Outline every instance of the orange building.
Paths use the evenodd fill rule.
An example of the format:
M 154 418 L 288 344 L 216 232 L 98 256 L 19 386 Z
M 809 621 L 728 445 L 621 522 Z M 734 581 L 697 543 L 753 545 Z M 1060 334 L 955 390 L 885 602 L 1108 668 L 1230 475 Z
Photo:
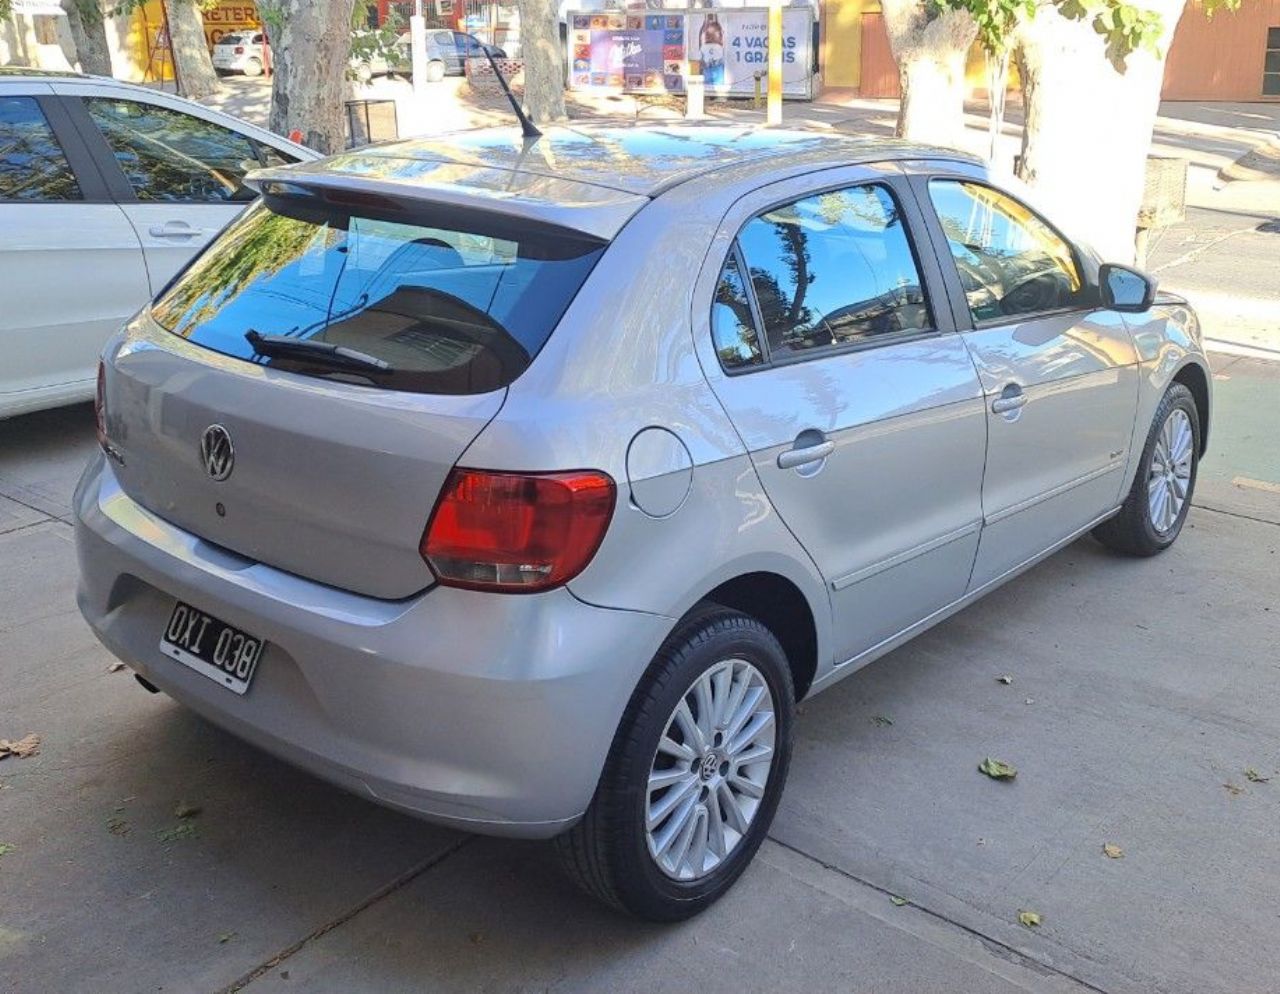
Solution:
M 1222 11 L 1210 18 L 1199 0 L 1192 0 L 1180 21 L 1168 54 L 1162 96 L 1166 100 L 1235 101 L 1280 100 L 1280 0 L 1246 0 L 1237 11 Z M 861 97 L 896 97 L 900 94 L 897 67 L 892 57 L 878 0 L 823 0 L 821 7 L 821 60 L 824 86 L 856 89 Z M 980 86 L 981 75 L 971 74 L 971 83 Z

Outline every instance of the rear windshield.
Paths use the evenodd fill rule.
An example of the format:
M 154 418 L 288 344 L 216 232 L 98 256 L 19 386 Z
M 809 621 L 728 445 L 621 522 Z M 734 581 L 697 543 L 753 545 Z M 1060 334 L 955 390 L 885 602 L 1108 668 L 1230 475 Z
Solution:
M 220 235 L 154 302 L 151 315 L 166 329 L 212 350 L 288 371 L 420 393 L 467 394 L 487 392 L 509 384 L 524 371 L 545 342 L 603 250 L 603 244 L 556 229 L 495 224 L 489 215 L 468 223 L 465 212 L 450 210 L 449 221 L 438 227 L 326 208 L 295 207 L 282 198 L 268 205 L 260 200 Z M 266 349 L 275 356 L 260 355 L 246 336 L 252 331 L 262 335 L 315 340 L 380 360 L 389 368 L 363 370 L 286 349 Z

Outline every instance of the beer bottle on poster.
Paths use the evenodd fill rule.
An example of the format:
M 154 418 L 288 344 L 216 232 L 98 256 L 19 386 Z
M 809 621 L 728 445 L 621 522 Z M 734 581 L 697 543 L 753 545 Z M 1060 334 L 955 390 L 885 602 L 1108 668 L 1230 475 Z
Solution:
M 725 58 L 723 28 L 716 14 L 708 13 L 699 32 L 698 41 L 704 84 L 709 87 L 721 85 L 725 82 Z

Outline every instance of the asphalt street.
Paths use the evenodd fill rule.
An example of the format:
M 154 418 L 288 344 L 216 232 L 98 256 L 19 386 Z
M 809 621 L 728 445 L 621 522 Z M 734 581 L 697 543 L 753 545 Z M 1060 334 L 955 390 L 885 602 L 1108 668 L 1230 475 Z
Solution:
M 145 693 L 97 644 L 74 609 L 75 570 L 68 502 L 78 471 L 95 444 L 86 406 L 0 422 L 0 738 L 41 735 L 38 755 L 0 761 L 0 984 L 3 992 L 144 991 L 779 991 L 1147 991 L 1236 994 L 1277 990 L 1280 869 L 1271 857 L 1280 807 L 1280 448 L 1273 425 L 1280 408 L 1280 366 L 1247 358 L 1215 357 L 1217 416 L 1190 523 L 1174 550 L 1151 561 L 1122 560 L 1086 538 L 958 616 L 803 706 L 790 782 L 770 840 L 739 886 L 707 916 L 676 927 L 641 926 L 594 905 L 562 881 L 544 846 L 468 838 L 379 809 L 256 752 L 162 697 Z M 987 754 L 1016 764 L 1013 783 L 990 782 L 976 768 Z M 1036 929 L 1018 924 L 1023 909 L 1043 916 Z

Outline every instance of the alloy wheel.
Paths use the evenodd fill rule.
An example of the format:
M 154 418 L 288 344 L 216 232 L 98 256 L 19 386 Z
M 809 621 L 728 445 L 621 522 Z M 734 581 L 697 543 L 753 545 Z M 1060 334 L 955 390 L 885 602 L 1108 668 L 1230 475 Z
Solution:
M 1174 408 L 1160 428 L 1152 454 L 1148 478 L 1148 511 L 1151 523 L 1157 534 L 1166 535 L 1172 530 L 1179 519 L 1189 494 L 1193 464 L 1194 435 L 1189 416 L 1183 408 Z
M 774 760 L 776 728 L 774 698 L 766 679 L 754 665 L 737 658 L 724 660 L 704 671 L 684 694 L 669 717 L 651 763 L 645 801 L 646 837 L 650 855 L 666 876 L 681 881 L 696 881 L 713 872 L 741 844 L 761 803 Z

